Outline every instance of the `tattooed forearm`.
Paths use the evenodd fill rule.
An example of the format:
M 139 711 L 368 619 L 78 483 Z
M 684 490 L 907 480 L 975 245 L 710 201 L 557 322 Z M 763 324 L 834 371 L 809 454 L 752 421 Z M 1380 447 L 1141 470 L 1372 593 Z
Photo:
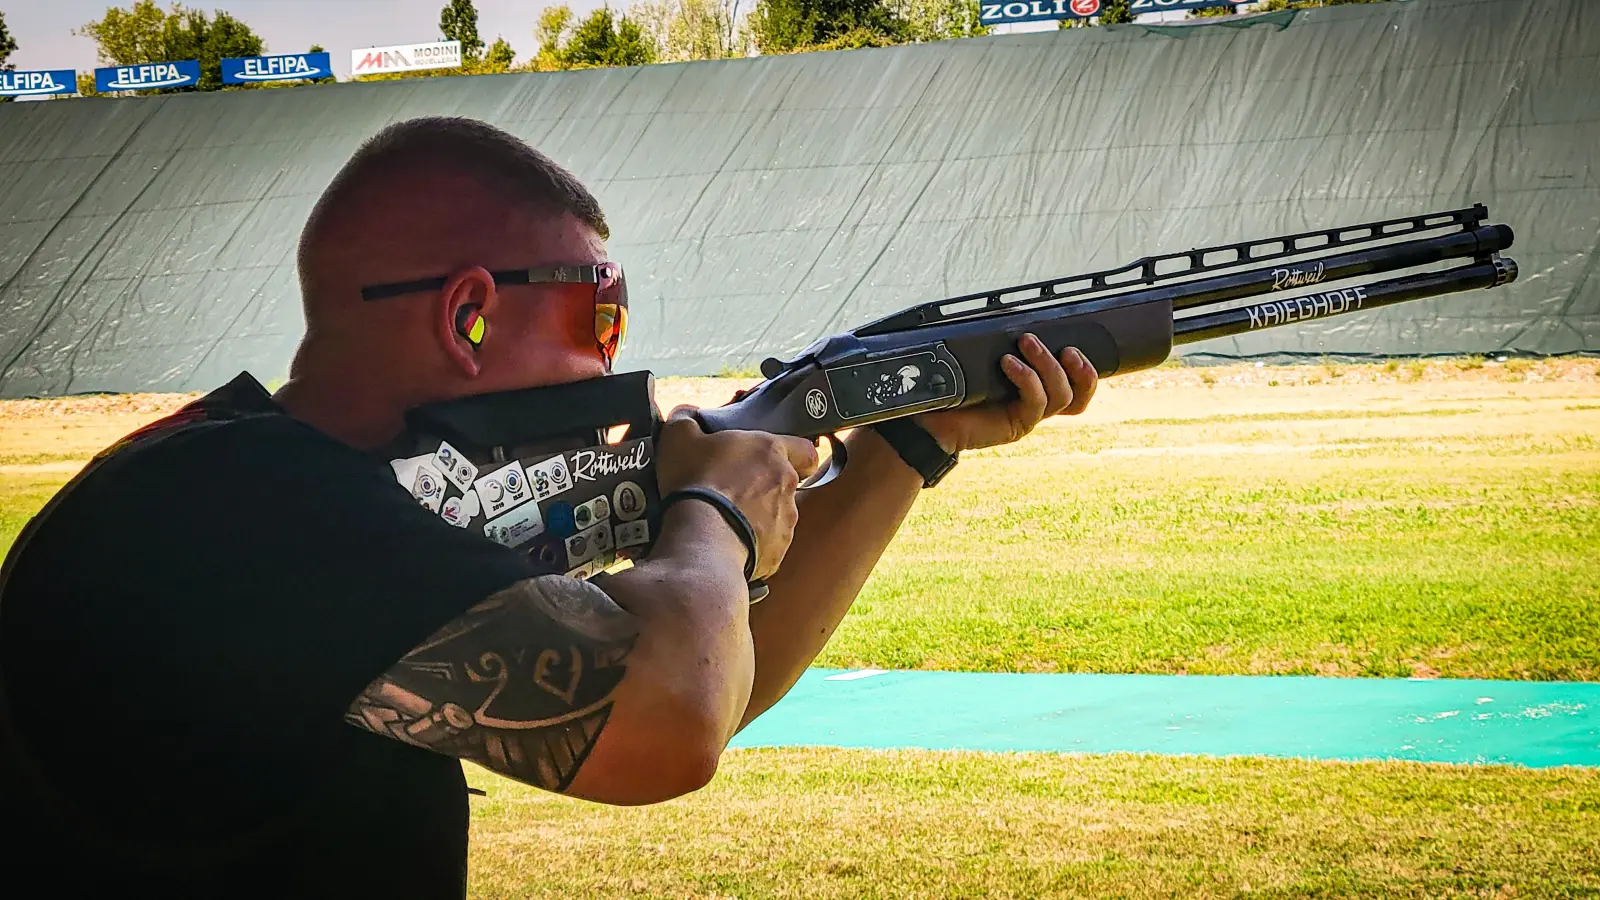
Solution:
M 528 783 L 554 791 L 566 790 L 603 729 L 637 633 L 633 618 L 595 586 L 559 575 L 524 581 L 490 598 L 433 636 L 365 690 L 346 712 L 348 722 L 376 733 L 475 762 Z

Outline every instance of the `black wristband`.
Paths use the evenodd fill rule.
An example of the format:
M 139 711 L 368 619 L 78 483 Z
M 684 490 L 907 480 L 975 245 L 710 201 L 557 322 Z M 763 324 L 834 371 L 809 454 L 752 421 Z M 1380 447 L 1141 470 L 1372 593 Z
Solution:
M 730 499 L 718 492 L 705 487 L 691 486 L 675 490 L 662 499 L 660 508 L 662 519 L 673 504 L 683 499 L 699 499 L 711 504 L 720 512 L 724 519 L 740 538 L 747 550 L 747 560 L 744 571 L 746 583 L 752 581 L 757 560 L 756 536 L 747 518 Z
M 903 417 L 876 422 L 870 426 L 892 446 L 903 461 L 923 477 L 925 489 L 933 487 L 957 464 L 959 455 L 947 453 L 933 436 L 909 417 Z

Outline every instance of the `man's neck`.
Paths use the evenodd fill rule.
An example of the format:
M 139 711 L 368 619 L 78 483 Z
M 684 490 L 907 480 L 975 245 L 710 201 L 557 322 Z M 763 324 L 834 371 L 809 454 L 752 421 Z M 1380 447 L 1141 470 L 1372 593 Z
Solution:
M 390 443 L 404 428 L 404 411 L 383 403 L 357 401 L 348 393 L 329 391 L 303 378 L 291 378 L 274 395 L 274 400 L 286 410 L 288 414 L 359 450 L 370 451 Z

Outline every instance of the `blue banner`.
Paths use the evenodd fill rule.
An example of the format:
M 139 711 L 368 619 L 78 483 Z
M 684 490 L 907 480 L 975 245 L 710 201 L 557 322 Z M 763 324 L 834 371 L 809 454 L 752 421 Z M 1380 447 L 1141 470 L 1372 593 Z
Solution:
M 980 19 L 983 24 L 990 25 L 1095 17 L 1100 14 L 1104 5 L 1103 0 L 1008 0 L 980 0 Z M 1215 6 L 1240 5 L 1254 0 L 1132 0 L 1131 8 L 1134 15 L 1189 10 Z
M 73 94 L 77 92 L 76 69 L 33 71 L 0 71 L 0 96 L 22 97 L 29 96 L 41 96 L 61 94 Z
M 330 53 L 320 52 L 244 58 L 224 58 L 221 63 L 222 80 L 226 84 L 240 84 L 323 78 L 332 77 Z
M 103 93 L 183 87 L 196 85 L 200 78 L 200 65 L 198 60 L 179 61 L 101 68 L 95 70 L 96 91 Z

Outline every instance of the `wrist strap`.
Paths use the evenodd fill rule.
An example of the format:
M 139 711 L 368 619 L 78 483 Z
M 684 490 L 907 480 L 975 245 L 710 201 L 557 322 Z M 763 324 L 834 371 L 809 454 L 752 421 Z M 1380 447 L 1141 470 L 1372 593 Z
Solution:
M 747 559 L 744 570 L 744 576 L 747 583 L 752 581 L 757 559 L 756 537 L 752 527 L 746 517 L 729 498 L 712 489 L 698 486 L 690 486 L 677 489 L 663 498 L 660 508 L 662 519 L 674 503 L 687 499 L 696 499 L 704 501 L 715 507 L 745 545 L 747 552 Z
M 933 436 L 909 417 L 902 417 L 878 422 L 869 426 L 883 437 L 906 463 L 924 478 L 924 488 L 931 488 L 938 484 L 958 462 L 959 453 L 948 454 Z

